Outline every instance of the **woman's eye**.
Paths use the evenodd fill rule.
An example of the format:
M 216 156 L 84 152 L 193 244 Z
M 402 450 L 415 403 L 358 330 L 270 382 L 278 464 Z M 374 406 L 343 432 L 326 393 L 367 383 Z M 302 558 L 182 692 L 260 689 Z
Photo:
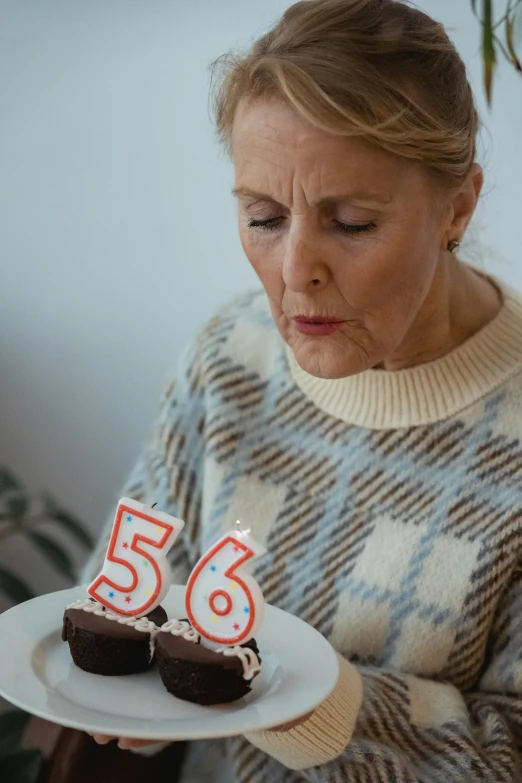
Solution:
M 348 224 L 335 220 L 336 227 L 343 233 L 350 234 L 356 234 L 368 232 L 376 228 L 376 224 L 374 222 L 370 222 L 365 224 Z
M 341 233 L 348 234 L 357 234 L 371 231 L 376 228 L 376 224 L 373 221 L 365 224 L 349 224 L 343 223 L 337 220 L 333 220 L 336 227 Z M 248 220 L 248 228 L 260 228 L 264 230 L 272 231 L 279 227 L 279 221 L 284 219 L 281 217 L 274 217 L 266 220 L 252 219 Z
M 281 217 L 269 218 L 271 219 L 262 220 L 250 219 L 248 223 L 248 228 L 256 228 L 258 227 L 267 230 L 274 230 L 278 225 L 275 221 L 281 220 Z

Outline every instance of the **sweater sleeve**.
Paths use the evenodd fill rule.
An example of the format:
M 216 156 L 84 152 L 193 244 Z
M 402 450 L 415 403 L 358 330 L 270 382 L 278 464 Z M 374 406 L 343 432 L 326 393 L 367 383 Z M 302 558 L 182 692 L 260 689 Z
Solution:
M 306 722 L 286 732 L 258 732 L 245 735 L 249 741 L 291 769 L 300 770 L 301 779 L 315 783 L 451 783 L 470 781 L 477 783 L 516 783 L 522 779 L 522 569 L 516 571 L 497 609 L 481 678 L 473 689 L 462 693 L 451 684 L 375 667 L 355 665 L 341 659 L 339 680 L 334 691 Z
M 205 419 L 204 396 L 200 381 L 197 358 L 197 345 L 196 341 L 188 346 L 182 354 L 173 378 L 166 385 L 161 401 L 159 413 L 153 427 L 151 435 L 141 453 L 120 494 L 150 505 L 156 503 L 161 510 L 185 521 L 185 525 L 169 554 L 173 584 L 183 584 L 187 581 L 190 571 L 199 558 L 199 536 L 202 493 L 204 444 L 202 435 Z M 114 510 L 106 522 L 94 550 L 83 569 L 81 582 L 90 582 L 101 569 L 108 545 L 114 518 Z

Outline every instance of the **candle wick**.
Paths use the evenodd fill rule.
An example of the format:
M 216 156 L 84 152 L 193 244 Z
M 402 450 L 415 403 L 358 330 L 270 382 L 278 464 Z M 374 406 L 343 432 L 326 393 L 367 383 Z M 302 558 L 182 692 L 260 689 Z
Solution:
M 155 502 L 151 507 L 153 510 L 154 508 L 157 504 L 157 502 Z

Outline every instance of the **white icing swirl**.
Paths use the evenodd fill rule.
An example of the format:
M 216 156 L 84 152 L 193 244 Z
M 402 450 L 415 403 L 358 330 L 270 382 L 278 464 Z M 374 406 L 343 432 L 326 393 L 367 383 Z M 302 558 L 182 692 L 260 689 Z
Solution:
M 159 630 L 156 624 L 145 616 L 139 617 L 121 615 L 104 610 L 99 602 L 88 599 L 79 599 L 66 607 L 66 609 L 79 609 L 114 622 L 131 627 L 140 632 L 146 633 L 150 633 L 150 654 L 149 661 L 152 660 L 154 652 L 154 639 Z
M 181 621 L 177 619 L 171 619 L 162 625 L 159 630 L 161 632 L 169 632 L 175 636 L 181 636 L 188 641 L 196 643 L 200 640 L 198 634 L 188 621 Z
M 221 647 L 215 651 L 228 657 L 237 656 L 240 660 L 243 666 L 243 678 L 246 680 L 252 680 L 255 675 L 261 671 L 261 666 L 258 658 L 255 652 L 250 648 L 237 645 L 233 647 Z
M 106 616 L 106 611 L 102 607 L 102 605 L 98 602 L 91 601 L 90 599 L 79 599 L 67 606 L 66 609 L 80 609 L 89 613 L 93 613 L 99 616 Z

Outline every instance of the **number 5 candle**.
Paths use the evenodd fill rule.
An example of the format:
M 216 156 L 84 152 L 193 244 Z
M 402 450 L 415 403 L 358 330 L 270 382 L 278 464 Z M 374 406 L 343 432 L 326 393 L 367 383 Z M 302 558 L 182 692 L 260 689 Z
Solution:
M 262 622 L 264 610 L 264 599 L 260 588 L 255 580 L 244 568 L 245 564 L 250 563 L 267 551 L 249 535 L 249 531 L 238 529 L 225 535 L 216 542 L 196 564 L 187 582 L 185 604 L 188 617 L 192 625 L 201 635 L 201 642 L 209 647 L 242 644 L 254 636 Z
M 160 603 L 168 592 L 171 582 L 171 571 L 166 556 L 184 526 L 183 521 L 129 498 L 122 498 L 119 502 L 106 556 L 101 572 L 86 590 L 90 596 L 115 613 L 128 616 L 142 615 L 150 611 Z

